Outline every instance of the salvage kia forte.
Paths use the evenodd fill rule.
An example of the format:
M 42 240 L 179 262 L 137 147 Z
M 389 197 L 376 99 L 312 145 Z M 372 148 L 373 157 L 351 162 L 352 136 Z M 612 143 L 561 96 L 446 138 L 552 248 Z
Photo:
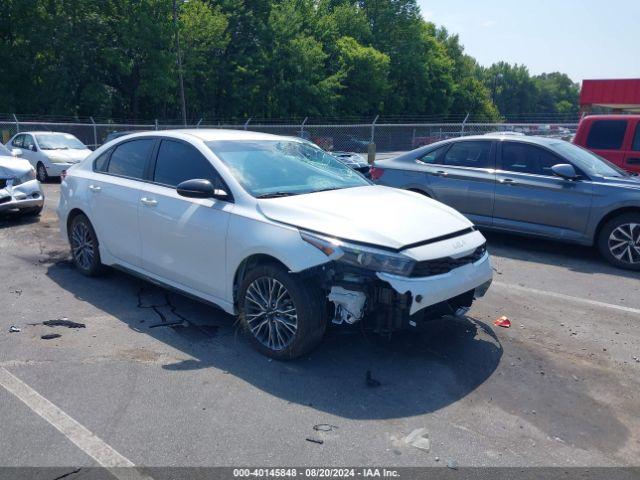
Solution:
M 426 320 L 467 311 L 474 299 L 485 294 L 493 275 L 483 236 L 466 218 L 451 208 L 415 193 L 376 185 L 320 149 L 301 140 L 251 132 L 216 130 L 183 130 L 127 135 L 99 148 L 84 161 L 70 168 L 62 182 L 58 212 L 61 230 L 70 242 L 74 264 L 84 275 L 97 275 L 104 265 L 117 267 L 217 305 L 237 317 L 257 350 L 278 359 L 294 358 L 308 352 L 322 339 L 327 323 L 350 324 L 361 322 L 382 333 L 402 328 L 417 328 Z

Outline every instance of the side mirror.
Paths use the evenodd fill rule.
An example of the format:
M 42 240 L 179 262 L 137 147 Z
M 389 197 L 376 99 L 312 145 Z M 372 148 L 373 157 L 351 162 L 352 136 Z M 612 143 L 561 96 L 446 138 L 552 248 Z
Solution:
M 28 148 L 32 151 L 37 152 L 37 148 L 35 144 L 32 145 Z
M 229 193 L 222 189 L 216 189 L 209 180 L 201 179 L 193 179 L 191 180 L 187 180 L 179 184 L 176 189 L 179 195 L 189 198 L 212 198 L 222 200 L 229 200 Z
M 22 149 L 17 148 L 13 148 L 11 151 L 12 156 L 16 157 L 20 157 L 24 154 L 23 153 Z
M 551 169 L 555 175 L 567 180 L 576 180 L 579 176 L 576 171 L 573 165 L 567 164 L 556 164 Z

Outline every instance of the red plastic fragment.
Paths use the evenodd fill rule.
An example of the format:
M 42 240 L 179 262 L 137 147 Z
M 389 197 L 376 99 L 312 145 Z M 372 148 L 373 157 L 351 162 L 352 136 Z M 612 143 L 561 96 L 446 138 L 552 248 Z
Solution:
M 500 317 L 494 321 L 494 325 L 505 328 L 509 328 L 511 325 L 511 323 L 507 316 L 502 316 Z

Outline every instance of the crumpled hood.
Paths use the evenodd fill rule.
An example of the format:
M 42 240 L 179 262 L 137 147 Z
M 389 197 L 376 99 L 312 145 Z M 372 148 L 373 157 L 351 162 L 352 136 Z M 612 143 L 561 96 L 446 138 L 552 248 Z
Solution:
M 398 249 L 410 244 L 420 242 L 445 235 L 468 228 L 472 225 L 470 221 L 456 211 L 438 202 L 413 192 L 376 185 L 261 200 L 257 208 L 269 219 L 338 238 Z
M 90 154 L 91 154 L 91 150 L 87 149 L 71 149 L 65 150 L 62 149 L 58 150 L 42 150 L 48 157 L 63 159 L 70 163 L 77 163 L 83 160 Z
M 24 174 L 28 172 L 32 167 L 30 163 L 26 160 L 17 158 L 16 157 L 0 156 L 0 178 L 13 178 Z

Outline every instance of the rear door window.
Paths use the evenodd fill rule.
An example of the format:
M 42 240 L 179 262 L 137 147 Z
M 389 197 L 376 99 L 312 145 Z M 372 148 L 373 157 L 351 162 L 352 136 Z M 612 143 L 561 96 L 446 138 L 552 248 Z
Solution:
M 502 158 L 501 162 L 502 170 L 512 172 L 551 176 L 554 175 L 551 169 L 556 164 L 566 163 L 558 157 L 544 149 L 537 146 L 523 143 L 509 142 L 505 142 L 502 147 Z
M 140 139 L 126 142 L 117 146 L 112 154 L 106 171 L 111 174 L 137 179 L 143 179 L 148 157 L 155 140 L 151 139 Z
M 487 169 L 485 168 L 493 168 L 490 164 L 490 159 L 491 141 L 462 141 L 454 143 L 444 156 L 442 163 L 448 166 L 456 166 Z
M 587 148 L 605 150 L 616 150 L 620 149 L 623 143 L 627 127 L 627 120 L 597 120 L 592 123 L 587 140 Z
M 213 167 L 207 159 L 195 148 L 181 142 L 166 140 L 162 140 L 157 157 L 154 174 L 154 182 L 173 187 L 175 187 L 184 181 L 194 179 L 203 179 L 211 181 L 216 186 L 217 175 Z

